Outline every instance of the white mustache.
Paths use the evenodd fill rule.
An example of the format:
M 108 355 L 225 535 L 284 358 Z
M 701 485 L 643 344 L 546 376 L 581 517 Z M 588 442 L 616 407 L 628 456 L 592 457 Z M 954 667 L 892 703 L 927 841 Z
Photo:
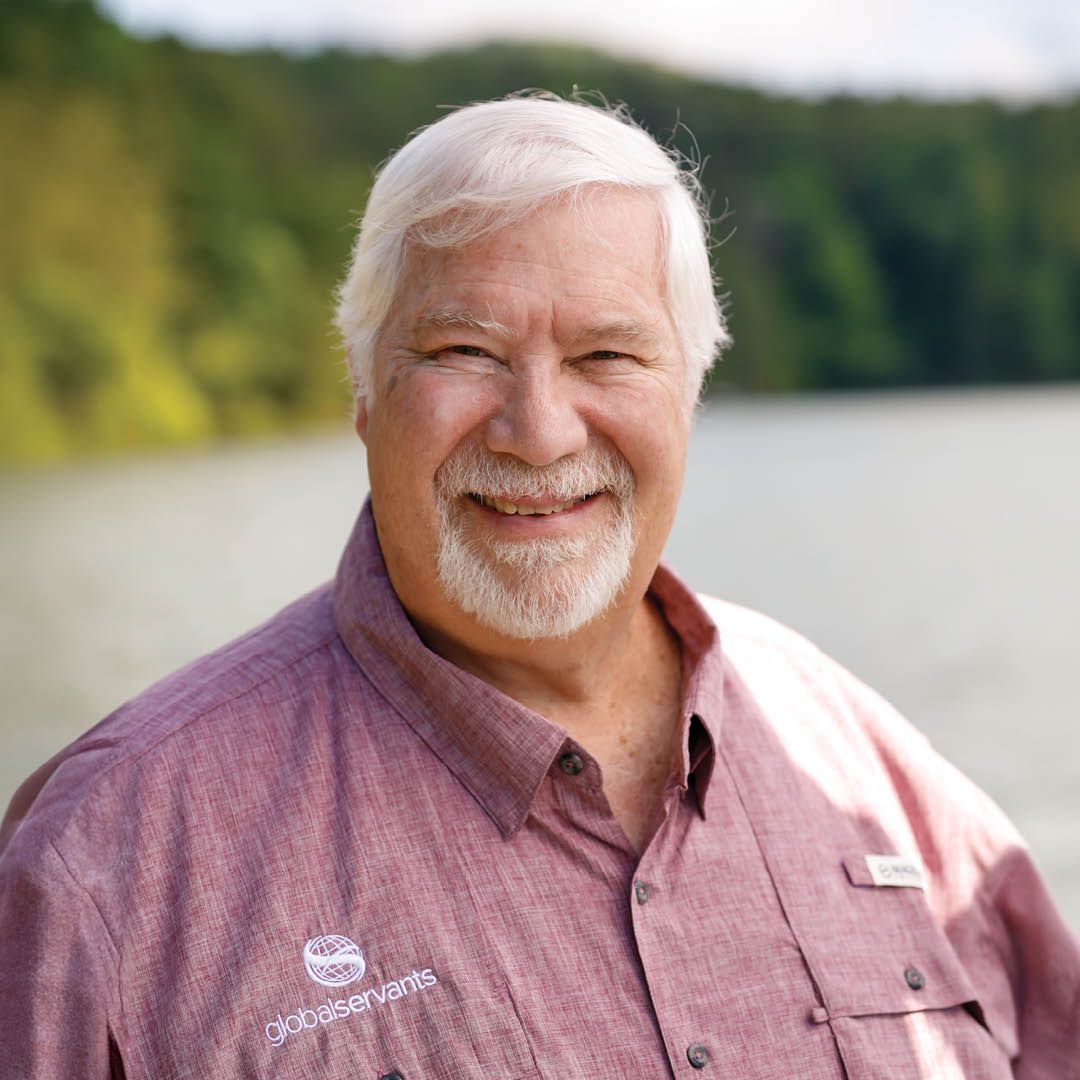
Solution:
M 584 498 L 602 491 L 610 491 L 618 498 L 629 498 L 634 488 L 633 473 L 625 459 L 611 448 L 589 447 L 581 454 L 563 458 L 544 466 L 532 466 L 510 455 L 497 455 L 486 452 L 474 443 L 461 445 L 436 471 L 435 481 L 438 494 L 450 498 L 466 494 L 494 497 L 512 502 L 518 499 L 547 499 L 554 502 L 565 502 Z

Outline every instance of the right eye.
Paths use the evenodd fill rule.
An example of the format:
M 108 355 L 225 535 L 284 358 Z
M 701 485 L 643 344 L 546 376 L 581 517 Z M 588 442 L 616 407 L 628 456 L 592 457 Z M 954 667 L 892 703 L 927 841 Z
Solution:
M 482 357 L 488 355 L 482 348 L 469 345 L 453 345 L 439 351 L 444 352 L 448 352 L 463 356 L 474 357 Z

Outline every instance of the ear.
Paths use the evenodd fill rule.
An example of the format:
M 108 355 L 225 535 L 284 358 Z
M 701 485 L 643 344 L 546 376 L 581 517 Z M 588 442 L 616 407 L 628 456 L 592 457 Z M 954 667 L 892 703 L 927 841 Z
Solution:
M 365 395 L 359 395 L 356 400 L 354 422 L 354 426 L 357 433 L 362 441 L 367 445 L 368 415 Z
M 350 344 L 347 349 L 347 369 L 350 374 L 354 396 L 354 429 L 366 446 L 367 441 L 368 415 L 365 395 L 359 392 L 360 383 L 356 376 L 353 360 L 353 348 Z

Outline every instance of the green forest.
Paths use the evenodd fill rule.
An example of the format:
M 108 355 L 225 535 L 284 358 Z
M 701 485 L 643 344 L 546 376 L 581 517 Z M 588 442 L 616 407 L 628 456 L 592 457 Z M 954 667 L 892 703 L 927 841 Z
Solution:
M 579 86 L 624 102 L 657 137 L 702 160 L 720 240 L 713 253 L 736 342 L 714 372 L 711 392 L 787 392 L 825 389 L 1065 381 L 1080 376 L 1080 102 L 1010 109 L 984 101 L 956 104 L 834 98 L 813 103 L 690 78 L 564 45 L 490 45 L 411 60 L 333 50 L 293 55 L 270 50 L 225 52 L 130 36 L 84 0 L 3 0 L 0 20 L 0 462 L 31 462 L 315 426 L 347 416 L 347 383 L 331 324 L 331 302 L 375 168 L 412 130 L 439 117 L 439 108 L 534 86 L 566 93 Z

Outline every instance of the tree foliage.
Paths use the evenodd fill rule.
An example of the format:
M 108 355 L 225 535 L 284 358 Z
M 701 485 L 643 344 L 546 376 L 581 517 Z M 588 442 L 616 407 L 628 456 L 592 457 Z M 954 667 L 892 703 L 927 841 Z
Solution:
M 989 103 L 943 104 L 838 98 L 813 104 L 700 81 L 565 45 L 492 45 L 409 60 L 330 50 L 298 57 L 265 50 L 229 54 L 129 36 L 83 0 L 5 0 L 0 15 L 0 460 L 32 460 L 273 430 L 344 416 L 348 408 L 340 358 L 330 330 L 331 291 L 342 270 L 375 167 L 416 128 L 448 106 L 539 85 L 565 94 L 580 85 L 630 103 L 642 124 L 689 155 L 703 158 L 717 224 L 716 270 L 726 292 L 736 344 L 717 368 L 713 385 L 759 391 L 1076 379 L 1080 371 L 1080 103 L 1009 110 Z

